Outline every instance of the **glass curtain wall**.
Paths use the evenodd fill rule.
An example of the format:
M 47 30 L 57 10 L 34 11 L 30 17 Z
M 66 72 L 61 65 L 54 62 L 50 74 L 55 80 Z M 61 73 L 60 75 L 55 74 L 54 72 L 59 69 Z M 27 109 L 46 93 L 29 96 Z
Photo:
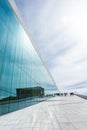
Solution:
M 27 106 L 43 101 L 43 99 L 45 99 L 50 95 L 51 95 L 57 90 L 55 85 L 53 81 L 49 75 L 43 64 L 40 59 L 37 53 L 32 45 L 30 40 L 19 21 L 13 10 L 8 1 L 9 0 L 0 0 L 0 115 L 2 115 L 9 112 L 14 111 Z

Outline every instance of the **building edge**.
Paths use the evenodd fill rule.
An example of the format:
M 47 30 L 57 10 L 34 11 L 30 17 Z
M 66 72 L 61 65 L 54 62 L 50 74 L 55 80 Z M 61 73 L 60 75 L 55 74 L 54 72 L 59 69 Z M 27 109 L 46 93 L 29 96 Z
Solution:
M 34 42 L 31 37 L 31 35 L 27 29 L 24 22 L 19 10 L 17 6 L 16 5 L 14 0 L 8 0 L 8 1 L 12 8 L 17 17 L 20 22 L 20 23 L 25 31 L 27 35 L 31 42 L 31 43 L 33 46 L 39 57 L 45 68 L 52 80 L 58 91 L 60 92 L 60 91 L 57 86 L 56 83 L 53 78 L 49 70 L 48 69 L 47 65 L 46 64 L 42 58 L 38 48 L 37 47 L 34 43 Z

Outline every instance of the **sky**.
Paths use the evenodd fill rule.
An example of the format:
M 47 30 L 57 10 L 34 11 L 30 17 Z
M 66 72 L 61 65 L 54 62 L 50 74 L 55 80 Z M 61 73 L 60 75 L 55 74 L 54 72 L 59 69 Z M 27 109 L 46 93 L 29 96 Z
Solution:
M 39 50 L 44 61 L 47 65 L 51 73 L 51 74 L 55 81 L 59 89 L 63 90 L 68 89 L 74 89 L 83 91 L 87 92 L 87 0 L 15 0 L 16 3 L 20 11 L 22 17 L 28 30 L 31 35 L 34 42 L 37 46 L 38 50 Z

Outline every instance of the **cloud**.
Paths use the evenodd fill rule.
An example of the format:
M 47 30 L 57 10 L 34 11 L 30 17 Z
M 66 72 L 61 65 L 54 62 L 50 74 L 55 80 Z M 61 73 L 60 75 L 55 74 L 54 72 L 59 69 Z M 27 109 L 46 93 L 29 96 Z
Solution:
M 44 60 L 47 64 L 49 69 L 57 84 L 60 89 L 69 86 L 69 87 L 73 84 L 79 83 L 80 82 L 86 80 L 87 74 L 87 35 L 87 1 L 85 0 L 72 0 L 74 1 L 66 0 L 67 1 L 61 0 L 62 1 L 56 0 L 46 0 L 42 1 L 38 0 L 34 1 L 35 0 L 29 0 L 23 1 L 19 0 L 15 0 L 18 6 L 30 33 L 31 33 L 32 37 L 41 53 Z

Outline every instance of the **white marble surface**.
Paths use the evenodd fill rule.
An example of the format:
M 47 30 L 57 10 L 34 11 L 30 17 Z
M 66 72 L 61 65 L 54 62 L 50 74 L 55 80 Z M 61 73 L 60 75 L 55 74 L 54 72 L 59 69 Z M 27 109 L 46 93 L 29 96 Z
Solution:
M 23 109 L 10 113 L 0 117 L 0 130 L 87 130 L 87 100 L 80 98 L 76 96 L 67 96 L 65 97 L 55 97 L 47 101 L 43 102 L 40 103 Z

